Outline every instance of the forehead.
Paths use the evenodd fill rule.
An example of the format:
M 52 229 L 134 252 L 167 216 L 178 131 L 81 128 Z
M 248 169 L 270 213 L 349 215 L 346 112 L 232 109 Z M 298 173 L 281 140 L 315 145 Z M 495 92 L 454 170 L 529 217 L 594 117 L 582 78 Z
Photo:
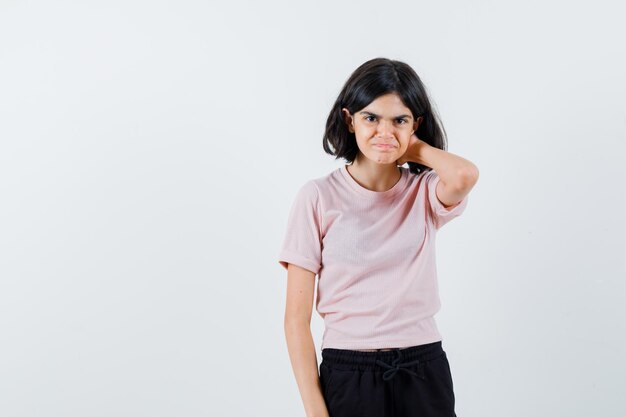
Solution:
M 405 106 L 400 97 L 394 93 L 390 93 L 378 97 L 360 111 L 369 112 L 383 117 L 394 118 L 404 116 L 411 117 L 411 110 Z

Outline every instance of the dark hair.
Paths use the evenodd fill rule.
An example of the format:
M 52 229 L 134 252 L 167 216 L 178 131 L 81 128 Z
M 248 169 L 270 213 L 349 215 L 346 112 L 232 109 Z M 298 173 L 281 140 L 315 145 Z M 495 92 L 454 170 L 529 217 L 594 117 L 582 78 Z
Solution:
M 362 109 L 378 97 L 390 93 L 397 93 L 406 107 L 410 109 L 415 120 L 422 115 L 423 119 L 415 133 L 422 140 L 432 146 L 444 150 L 448 147 L 445 130 L 429 99 L 427 91 L 421 80 L 414 70 L 408 64 L 398 61 L 385 58 L 374 58 L 364 63 L 356 69 L 345 83 L 330 112 L 327 121 L 323 141 L 323 147 L 325 152 L 336 157 L 335 159 L 343 158 L 352 164 L 358 153 L 358 148 L 355 135 L 349 131 L 341 109 L 345 107 L 353 114 Z M 417 174 L 432 169 L 424 165 L 408 161 L 410 172 Z

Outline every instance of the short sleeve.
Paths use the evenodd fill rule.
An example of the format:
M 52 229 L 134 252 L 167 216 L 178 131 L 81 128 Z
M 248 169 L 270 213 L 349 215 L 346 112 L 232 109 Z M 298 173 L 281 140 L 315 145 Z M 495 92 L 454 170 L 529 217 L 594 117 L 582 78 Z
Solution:
M 300 188 L 292 204 L 288 218 L 287 227 L 282 246 L 279 252 L 278 261 L 286 270 L 290 262 L 317 274 L 321 268 L 321 227 L 319 203 L 319 193 L 316 185 L 311 179 Z
M 427 199 L 436 229 L 440 229 L 444 225 L 454 218 L 457 217 L 463 213 L 467 205 L 469 197 L 469 194 L 465 196 L 462 200 L 455 205 L 447 208 L 440 202 L 436 195 L 436 187 L 440 180 L 440 178 L 434 170 L 430 170 L 425 173 L 426 186 L 427 190 Z

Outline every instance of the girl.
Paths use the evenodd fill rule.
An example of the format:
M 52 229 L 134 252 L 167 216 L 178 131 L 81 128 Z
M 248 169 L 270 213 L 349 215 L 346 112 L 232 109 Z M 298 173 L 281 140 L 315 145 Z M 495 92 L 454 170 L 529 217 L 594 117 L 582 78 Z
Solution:
M 354 417 L 455 417 L 453 383 L 449 364 L 434 317 L 440 308 L 435 259 L 435 236 L 438 229 L 465 210 L 469 192 L 478 180 L 478 168 L 470 161 L 446 151 L 445 132 L 431 105 L 425 88 L 415 71 L 406 63 L 377 57 L 362 64 L 347 80 L 328 116 L 323 143 L 325 152 L 350 162 L 324 176 L 307 181 L 299 190 L 291 207 L 284 242 L 279 254 L 279 262 L 288 272 L 287 295 L 284 325 L 290 358 L 307 416 Z M 310 327 L 316 275 L 318 275 L 316 308 L 325 323 L 319 369 Z

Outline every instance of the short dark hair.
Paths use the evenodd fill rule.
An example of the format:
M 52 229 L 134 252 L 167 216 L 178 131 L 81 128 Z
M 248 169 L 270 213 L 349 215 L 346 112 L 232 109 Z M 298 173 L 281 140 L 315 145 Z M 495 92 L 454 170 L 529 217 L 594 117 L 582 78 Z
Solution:
M 326 153 L 334 155 L 336 159 L 343 158 L 348 162 L 352 163 L 358 154 L 358 149 L 355 134 L 350 132 L 343 116 L 341 109 L 345 107 L 353 114 L 367 106 L 378 97 L 390 93 L 397 93 L 406 107 L 410 109 L 415 120 L 422 115 L 423 119 L 415 133 L 422 140 L 432 146 L 443 150 L 447 150 L 447 142 L 445 130 L 429 99 L 426 88 L 417 74 L 407 63 L 380 57 L 369 60 L 358 67 L 351 75 L 344 85 L 331 110 L 327 119 L 323 142 L 323 148 Z M 428 171 L 433 168 L 412 162 L 408 162 L 410 172 L 417 174 L 424 171 Z

